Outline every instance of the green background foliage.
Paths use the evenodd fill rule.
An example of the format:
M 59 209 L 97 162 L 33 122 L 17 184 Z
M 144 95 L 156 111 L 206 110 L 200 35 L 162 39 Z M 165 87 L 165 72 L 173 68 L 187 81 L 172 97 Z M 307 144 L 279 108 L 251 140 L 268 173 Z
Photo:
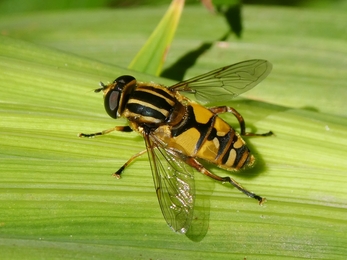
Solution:
M 101 96 L 93 93 L 99 81 L 108 82 L 122 74 L 131 74 L 144 81 L 153 81 L 169 85 L 175 81 L 143 74 L 125 69 L 149 36 L 165 12 L 168 6 L 106 9 L 38 12 L 2 15 L 0 19 L 0 130 L 0 252 L 3 259 L 75 258 L 150 259 L 299 259 L 344 259 L 347 254 L 346 247 L 347 215 L 346 205 L 347 193 L 345 188 L 347 168 L 347 125 L 345 99 L 347 95 L 347 76 L 345 72 L 347 52 L 346 16 L 343 9 L 315 9 L 245 5 L 242 10 L 244 30 L 241 40 L 230 35 L 227 42 L 221 40 L 229 29 L 223 17 L 211 15 L 202 6 L 189 6 L 185 8 L 164 69 L 172 69 L 177 62 L 185 62 L 184 57 L 193 52 L 194 61 L 184 70 L 184 77 L 188 78 L 225 65 L 252 58 L 263 58 L 272 62 L 275 68 L 266 80 L 243 96 L 226 104 L 235 107 L 245 118 L 250 130 L 258 132 L 274 131 L 277 136 L 265 138 L 246 138 L 259 163 L 253 169 L 231 175 L 252 191 L 267 198 L 268 202 L 263 207 L 226 184 L 222 185 L 196 174 L 198 213 L 192 237 L 175 234 L 167 227 L 159 209 L 146 156 L 141 157 L 128 168 L 120 180 L 113 179 L 111 174 L 131 156 L 144 148 L 142 138 L 134 133 L 117 133 L 93 139 L 79 139 L 76 133 L 97 131 L 127 123 L 122 119 L 115 121 L 107 116 L 104 110 Z M 237 130 L 237 121 L 230 115 L 223 115 Z M 212 169 L 217 175 L 228 175 L 224 170 Z

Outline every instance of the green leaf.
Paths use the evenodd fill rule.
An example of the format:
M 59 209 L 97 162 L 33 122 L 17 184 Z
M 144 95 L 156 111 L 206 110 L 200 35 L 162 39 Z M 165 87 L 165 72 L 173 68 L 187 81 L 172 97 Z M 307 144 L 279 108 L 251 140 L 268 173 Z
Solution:
M 143 47 L 129 65 L 129 69 L 131 69 L 149 74 L 159 76 L 161 71 L 168 51 L 180 19 L 181 14 L 184 4 L 185 0 L 173 0 L 169 8 L 164 16 Z
M 145 30 L 151 31 L 153 20 L 138 28 L 131 22 L 121 25 L 121 16 L 136 17 L 160 16 L 164 8 L 150 8 L 94 12 L 88 11 L 23 15 L 0 18 L 0 29 L 11 37 L 0 37 L 0 252 L 3 259 L 72 259 L 109 259 L 304 259 L 344 259 L 347 254 L 346 174 L 347 170 L 347 128 L 345 104 L 347 77 L 344 68 L 346 54 L 345 34 L 340 33 L 345 24 L 345 11 L 334 11 L 246 6 L 244 10 L 246 28 L 243 40 L 238 42 L 220 42 L 213 44 L 187 73 L 189 77 L 235 62 L 252 58 L 266 58 L 274 64 L 273 72 L 261 84 L 238 99 L 225 103 L 236 108 L 244 117 L 249 131 L 264 132 L 271 130 L 277 135 L 272 137 L 246 139 L 258 162 L 255 168 L 230 175 L 250 190 L 268 199 L 264 206 L 258 206 L 256 201 L 248 198 L 229 185 L 217 183 L 196 173 L 198 217 L 194 222 L 191 239 L 173 232 L 167 226 L 161 214 L 155 193 L 147 157 L 143 156 L 130 165 L 119 181 L 110 175 L 134 154 L 145 148 L 142 138 L 135 133 L 117 133 L 91 139 L 79 139 L 77 133 L 100 131 L 116 125 L 126 125 L 126 120 L 109 118 L 104 110 L 101 94 L 92 93 L 100 81 L 112 80 L 122 74 L 132 74 L 140 80 L 169 84 L 173 82 L 124 69 L 116 65 L 124 65 Z M 182 18 L 182 23 L 167 61 L 172 62 L 202 42 L 220 38 L 221 31 L 215 30 L 224 24 L 223 18 L 213 18 L 192 36 L 190 28 L 201 15 L 202 7 L 188 7 Z M 224 114 L 224 118 L 238 129 L 237 123 L 232 115 Z M 124 53 L 114 48 L 113 32 Z M 213 167 L 213 173 L 223 176 L 229 173 Z M 59 27 L 59 21 L 71 27 Z

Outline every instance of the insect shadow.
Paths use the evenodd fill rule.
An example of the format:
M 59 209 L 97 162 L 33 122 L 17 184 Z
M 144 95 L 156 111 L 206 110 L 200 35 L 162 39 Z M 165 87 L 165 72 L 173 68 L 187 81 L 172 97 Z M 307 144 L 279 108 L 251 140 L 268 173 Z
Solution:
M 192 221 L 190 226 L 186 234 L 187 238 L 188 238 L 194 242 L 199 242 L 203 240 L 207 233 L 209 227 L 210 209 L 210 198 L 212 195 L 215 186 L 215 182 L 212 181 L 201 174 L 197 172 L 194 173 L 195 187 L 195 200 L 194 211 Z

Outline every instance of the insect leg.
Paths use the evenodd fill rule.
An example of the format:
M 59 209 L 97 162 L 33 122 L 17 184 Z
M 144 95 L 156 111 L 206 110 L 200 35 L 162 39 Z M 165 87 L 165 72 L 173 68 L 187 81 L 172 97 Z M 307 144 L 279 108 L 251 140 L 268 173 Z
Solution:
M 99 132 L 94 133 L 90 134 L 87 134 L 81 133 L 77 136 L 82 137 L 87 137 L 89 138 L 94 137 L 100 135 L 104 135 L 114 131 L 128 132 L 132 132 L 133 130 L 129 127 L 131 126 L 115 126 L 115 127 Z
M 273 135 L 273 132 L 271 131 L 261 134 L 251 133 L 247 133 L 246 130 L 245 121 L 240 113 L 235 110 L 234 108 L 226 106 L 220 106 L 216 107 L 212 107 L 208 109 L 213 113 L 217 114 L 224 113 L 228 112 L 233 114 L 237 119 L 240 125 L 241 132 L 240 133 L 241 135 L 246 136 L 269 136 Z
M 121 174 L 128 165 L 134 160 L 138 157 L 147 152 L 147 148 L 146 150 L 144 150 L 134 155 L 121 167 L 112 175 L 117 178 L 118 179 L 119 179 Z
M 258 200 L 260 205 L 266 201 L 266 199 L 247 190 L 241 185 L 233 179 L 227 176 L 228 177 L 221 177 L 217 175 L 214 174 L 207 169 L 200 163 L 195 159 L 191 157 L 187 157 L 186 159 L 186 163 L 198 170 L 201 173 L 215 180 L 222 182 L 227 182 L 231 184 L 249 197 L 253 198 L 257 200 Z

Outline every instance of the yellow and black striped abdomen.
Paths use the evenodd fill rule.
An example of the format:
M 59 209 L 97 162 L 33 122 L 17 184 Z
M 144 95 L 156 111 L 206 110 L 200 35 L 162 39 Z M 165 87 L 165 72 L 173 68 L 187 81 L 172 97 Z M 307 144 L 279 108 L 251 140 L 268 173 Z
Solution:
M 191 103 L 187 107 L 187 117 L 178 125 L 171 128 L 171 134 L 173 139 L 170 144 L 174 147 L 182 147 L 186 156 L 196 157 L 210 162 L 222 168 L 229 170 L 237 170 L 247 165 L 251 165 L 254 159 L 245 143 L 238 133 L 228 124 L 217 115 L 199 104 Z
M 173 107 L 177 101 L 174 94 L 166 88 L 156 84 L 146 83 L 148 84 L 138 83 L 137 87 L 130 95 L 125 106 L 125 109 L 122 115 L 127 118 L 131 121 L 138 123 L 142 123 L 152 125 L 157 125 L 165 122 L 170 115 Z

